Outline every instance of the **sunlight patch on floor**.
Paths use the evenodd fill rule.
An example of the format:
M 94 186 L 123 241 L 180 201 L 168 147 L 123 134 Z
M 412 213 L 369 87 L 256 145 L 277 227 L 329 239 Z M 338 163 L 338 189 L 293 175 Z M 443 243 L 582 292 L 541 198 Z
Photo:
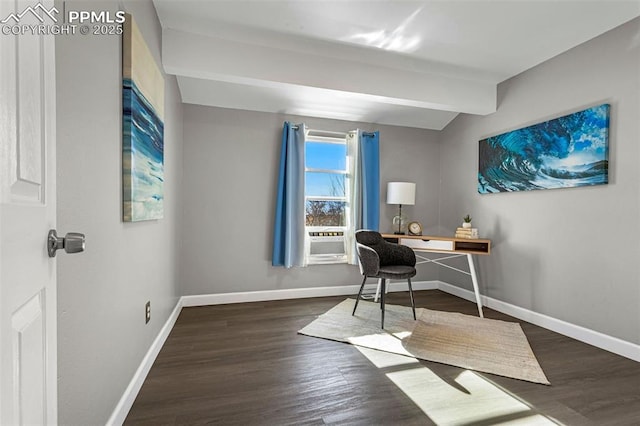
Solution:
M 403 356 L 412 357 L 414 356 L 404 348 L 402 339 L 411 334 L 411 332 L 400 332 L 395 334 L 391 334 L 384 332 L 381 333 L 361 336 L 349 337 L 347 341 L 358 348 L 363 347 L 378 347 L 387 349 L 391 352 L 394 352 Z
M 413 357 L 399 355 L 383 351 L 376 350 L 358 346 L 353 346 L 378 368 L 382 369 L 385 368 L 403 365 L 414 364 L 419 365 L 419 361 Z
M 499 424 L 504 425 L 559 425 L 560 423 L 534 411 L 529 405 L 472 371 L 464 370 L 455 378 L 454 383 L 448 383 L 414 358 L 356 346 L 356 348 L 378 368 L 387 368 L 400 367 L 398 371 L 386 373 L 386 376 L 401 390 L 433 421 L 439 425 Z

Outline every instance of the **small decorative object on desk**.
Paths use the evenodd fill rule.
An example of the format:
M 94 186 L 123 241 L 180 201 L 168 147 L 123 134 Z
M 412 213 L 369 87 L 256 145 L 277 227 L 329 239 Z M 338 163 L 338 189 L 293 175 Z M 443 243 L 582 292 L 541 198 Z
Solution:
M 463 219 L 462 227 L 465 228 L 471 228 L 472 226 L 471 222 L 472 220 L 472 219 L 468 213 Z
M 422 226 L 419 222 L 415 221 L 413 221 L 408 224 L 408 229 L 409 235 L 420 236 L 422 235 Z
M 472 228 L 458 227 L 456 230 L 455 237 L 458 238 L 474 239 L 478 239 L 478 229 L 476 228 Z

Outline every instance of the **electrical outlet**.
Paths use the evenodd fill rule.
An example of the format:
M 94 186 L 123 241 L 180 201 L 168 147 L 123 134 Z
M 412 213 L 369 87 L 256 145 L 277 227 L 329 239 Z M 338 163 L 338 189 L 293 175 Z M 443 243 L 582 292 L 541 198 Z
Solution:
M 145 306 L 145 323 L 149 323 L 151 315 L 150 301 L 148 301 Z

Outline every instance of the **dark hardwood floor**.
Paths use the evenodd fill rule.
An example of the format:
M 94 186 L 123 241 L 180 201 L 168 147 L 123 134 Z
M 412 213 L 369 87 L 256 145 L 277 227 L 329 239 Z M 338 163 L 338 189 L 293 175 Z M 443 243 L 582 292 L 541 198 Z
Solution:
M 520 322 L 534 352 L 551 383 L 547 386 L 481 373 L 470 373 L 460 368 L 425 361 L 378 367 L 354 346 L 296 334 L 299 330 L 346 297 L 319 298 L 185 308 L 155 362 L 126 420 L 126 425 L 318 425 L 329 424 L 394 425 L 492 425 L 514 420 L 522 424 L 609 425 L 640 425 L 640 364 L 486 308 L 485 317 Z M 436 290 L 415 292 L 417 307 L 478 315 L 475 304 Z M 408 377 L 425 378 L 412 388 L 399 386 L 390 378 Z M 389 293 L 387 303 L 408 305 L 408 293 Z M 504 412 L 495 411 L 496 404 L 504 406 Z

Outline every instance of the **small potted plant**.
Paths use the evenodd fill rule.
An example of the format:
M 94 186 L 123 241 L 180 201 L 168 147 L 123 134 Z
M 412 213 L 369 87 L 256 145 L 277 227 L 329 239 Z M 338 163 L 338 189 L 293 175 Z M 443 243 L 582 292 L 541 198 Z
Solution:
M 463 228 L 470 228 L 472 227 L 471 220 L 472 222 L 472 217 L 468 214 L 463 218 L 463 222 L 462 224 Z

